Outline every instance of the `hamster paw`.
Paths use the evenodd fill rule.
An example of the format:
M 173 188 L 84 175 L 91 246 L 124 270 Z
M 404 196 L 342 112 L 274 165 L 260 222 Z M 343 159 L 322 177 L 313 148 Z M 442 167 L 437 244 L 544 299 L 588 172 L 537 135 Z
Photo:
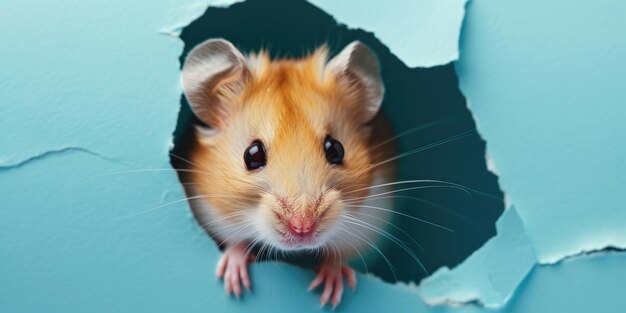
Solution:
M 317 270 L 317 275 L 311 283 L 308 290 L 312 290 L 324 283 L 324 289 L 320 299 L 320 306 L 323 307 L 330 301 L 333 307 L 336 308 L 340 303 L 343 292 L 343 277 L 345 276 L 350 287 L 354 290 L 356 286 L 356 274 L 354 270 L 348 266 L 336 262 L 324 261 Z
M 242 291 L 242 284 L 249 292 L 251 288 L 251 284 L 248 272 L 248 264 L 255 260 L 255 256 L 251 253 L 245 253 L 246 246 L 243 242 L 235 245 L 227 247 L 217 265 L 216 274 L 218 278 L 223 278 L 225 289 L 228 294 L 234 293 L 237 298 L 240 298 Z

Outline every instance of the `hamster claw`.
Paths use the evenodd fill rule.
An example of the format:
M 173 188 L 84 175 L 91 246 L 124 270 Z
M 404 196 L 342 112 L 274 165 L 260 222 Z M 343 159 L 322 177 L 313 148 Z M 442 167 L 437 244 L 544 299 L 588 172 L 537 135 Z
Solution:
M 243 293 L 242 286 L 249 291 L 251 290 L 251 283 L 248 270 L 248 264 L 254 261 L 255 257 L 250 253 L 245 252 L 246 245 L 241 243 L 229 247 L 225 250 L 217 265 L 216 272 L 217 277 L 224 280 L 224 285 L 225 291 L 229 294 L 234 294 L 239 299 Z
M 317 270 L 317 274 L 316 276 L 309 286 L 308 291 L 315 289 L 324 283 L 324 286 L 322 294 L 320 298 L 320 307 L 324 307 L 329 301 L 332 305 L 333 309 L 337 307 L 340 304 L 344 289 L 343 284 L 343 277 L 345 276 L 349 286 L 354 290 L 357 284 L 355 271 L 348 266 L 331 262 L 324 262 Z

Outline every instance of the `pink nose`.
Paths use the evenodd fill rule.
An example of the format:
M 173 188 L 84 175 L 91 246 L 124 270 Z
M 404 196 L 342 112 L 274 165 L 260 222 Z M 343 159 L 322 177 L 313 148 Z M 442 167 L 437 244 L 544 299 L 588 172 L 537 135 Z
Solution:
M 314 228 L 314 220 L 310 218 L 292 218 L 289 222 L 289 228 L 293 235 L 302 236 L 309 235 L 312 231 Z

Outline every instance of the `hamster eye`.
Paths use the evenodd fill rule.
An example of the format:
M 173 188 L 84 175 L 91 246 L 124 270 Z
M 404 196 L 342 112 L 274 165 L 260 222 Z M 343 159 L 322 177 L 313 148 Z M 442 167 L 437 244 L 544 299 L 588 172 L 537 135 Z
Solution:
M 326 158 L 330 164 L 342 164 L 344 156 L 344 148 L 340 142 L 333 138 L 329 135 L 326 135 L 324 142 L 324 147 Z
M 266 165 L 267 161 L 265 148 L 263 144 L 260 140 L 256 140 L 244 151 L 244 161 L 246 166 L 249 171 L 258 169 Z

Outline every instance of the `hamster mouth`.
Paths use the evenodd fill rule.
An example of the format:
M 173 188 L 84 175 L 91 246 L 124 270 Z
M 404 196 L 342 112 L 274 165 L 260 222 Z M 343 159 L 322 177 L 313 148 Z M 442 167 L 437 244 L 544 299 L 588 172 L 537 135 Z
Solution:
M 291 213 L 287 215 L 281 214 L 274 212 L 275 216 L 277 220 L 274 224 L 274 230 L 278 235 L 281 246 L 286 250 L 312 249 L 321 246 L 320 239 L 320 216 L 314 216 L 313 213 L 301 214 L 295 214 Z
M 278 232 L 281 238 L 281 243 L 285 249 L 291 249 L 295 249 L 293 250 L 308 248 L 314 248 L 319 245 L 317 233 L 312 234 L 303 236 L 295 236 L 279 231 Z

